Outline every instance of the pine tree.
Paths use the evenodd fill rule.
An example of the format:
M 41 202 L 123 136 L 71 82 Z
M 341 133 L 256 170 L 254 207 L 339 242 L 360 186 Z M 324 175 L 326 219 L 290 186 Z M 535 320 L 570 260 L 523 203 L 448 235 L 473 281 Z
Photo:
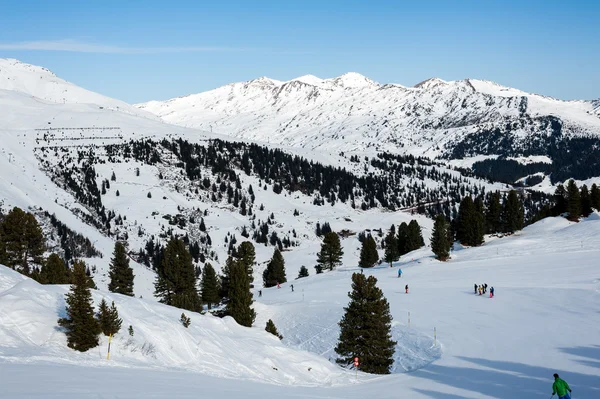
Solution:
M 596 184 L 592 184 L 591 190 L 590 194 L 592 207 L 598 211 L 600 211 L 600 190 Z
M 297 279 L 298 279 L 310 276 L 309 275 L 309 272 L 306 266 L 302 265 L 299 271 L 299 273 Z
M 243 326 L 251 327 L 256 317 L 255 310 L 251 307 L 253 302 L 246 270 L 243 264 L 239 261 L 233 261 L 230 267 L 230 283 L 228 295 L 229 299 L 224 312 L 235 319 L 237 323 Z
M 97 316 L 97 320 L 99 325 L 102 332 L 105 336 L 109 336 L 114 335 L 119 332 L 122 324 L 122 320 L 119 317 L 117 309 L 113 300 L 111 307 L 109 309 L 107 302 L 102 298 Z
M 442 213 L 436 217 L 432 233 L 431 240 L 431 244 L 432 252 L 436 255 L 436 259 L 441 261 L 445 261 L 449 258 L 451 245 L 451 241 L 447 238 L 449 237 L 448 231 L 450 227 Z
M 129 264 L 129 259 L 126 252 L 125 246 L 120 242 L 116 242 L 114 248 L 113 257 L 110 264 L 109 273 L 110 281 L 108 287 L 108 291 L 130 296 L 134 296 L 133 286 L 134 284 L 134 277 L 133 270 Z
M 574 180 L 572 179 L 568 182 L 567 191 L 567 205 L 568 219 L 572 221 L 578 221 L 581 214 L 581 199 L 579 190 Z
M 343 251 L 341 247 L 340 240 L 338 234 L 334 232 L 327 232 L 324 236 L 320 251 L 317 255 L 317 264 L 321 266 L 323 270 L 324 269 L 332 270 L 336 267 L 341 265 L 341 259 L 343 255 Z
M 409 252 L 407 249 L 407 237 L 408 225 L 404 222 L 403 222 L 398 226 L 397 237 L 398 253 L 402 256 Z
M 504 226 L 504 233 L 512 233 L 522 229 L 524 224 L 524 211 L 522 203 L 519 198 L 515 190 L 511 190 L 504 204 L 503 218 Z
M 252 285 L 254 281 L 253 270 L 256 260 L 256 254 L 254 245 L 249 241 L 243 241 L 239 246 L 237 250 L 237 258 L 241 261 L 245 268 L 248 276 L 249 283 Z
M 58 319 L 58 324 L 66 329 L 67 343 L 70 348 L 83 352 L 95 347 L 99 344 L 98 336 L 101 331 L 100 327 L 94 316 L 93 302 L 88 284 L 88 278 L 85 272 L 85 265 L 82 261 L 74 263 L 73 280 L 69 294 L 67 292 L 65 301 L 67 305 L 66 310 L 67 317 Z
M 283 283 L 287 282 L 285 271 L 285 261 L 278 248 L 276 248 L 271 259 L 267 265 L 267 267 L 263 273 L 263 281 L 264 287 L 268 288 Z
M 134 330 L 131 324 L 128 329 L 128 332 L 130 336 L 134 336 Z
M 208 305 L 208 309 L 211 309 L 212 304 L 218 304 L 221 298 L 219 294 L 219 289 L 218 282 L 215 270 L 210 263 L 206 263 L 204 267 L 202 272 L 201 289 L 201 294 L 202 302 Z
M 584 184 L 581 189 L 580 193 L 581 205 L 581 211 L 583 216 L 585 217 L 589 216 L 592 212 L 593 211 L 592 206 L 592 199 L 589 191 L 587 185 Z
M 369 234 L 364 241 L 361 249 L 360 256 L 359 266 L 365 268 L 369 268 L 374 266 L 377 262 L 379 260 L 379 256 L 377 250 L 377 246 L 375 241 L 373 237 Z
M 40 282 L 44 284 L 69 284 L 71 281 L 69 270 L 62 259 L 56 254 L 51 254 L 46 261 L 42 267 L 40 274 Z
M 385 245 L 384 260 L 392 266 L 392 262 L 399 261 L 400 255 L 398 248 L 398 244 L 393 224 L 392 227 L 386 236 L 384 241 Z
M 557 216 L 567 212 L 567 201 L 568 195 L 566 190 L 562 184 L 558 184 L 554 196 L 555 203 L 554 212 Z
M 471 197 L 466 195 L 460 203 L 459 212 L 457 220 L 457 228 L 456 235 L 461 244 L 468 246 L 480 246 L 484 241 L 484 227 L 485 219 L 480 206 L 476 207 Z
M 281 341 L 283 338 L 284 337 L 280 334 L 279 333 L 274 323 L 271 319 L 269 319 L 266 324 L 265 331 L 266 331 L 274 335 L 280 339 Z
M 178 239 L 171 239 L 165 249 L 155 284 L 155 296 L 159 298 L 162 303 L 184 309 L 193 311 L 197 311 L 201 309 L 201 303 L 196 286 L 196 278 L 195 271 L 190 254 L 182 240 Z
M 424 246 L 424 240 L 422 236 L 421 228 L 417 221 L 413 219 L 410 222 L 406 230 L 406 237 L 405 248 L 407 252 L 411 252 Z
M 0 263 L 19 271 L 27 275 L 30 271 L 30 263 L 42 264 L 43 259 L 43 254 L 45 250 L 45 241 L 42 230 L 36 220 L 33 214 L 25 212 L 18 207 L 14 207 L 4 218 L 0 226 Z
M 222 268 L 222 274 L 220 277 L 219 292 L 219 296 L 226 301 L 228 300 L 228 295 L 230 284 L 230 272 L 231 266 L 235 260 L 231 255 L 226 260 L 225 264 Z
M 339 323 L 340 331 L 339 341 L 334 351 L 340 356 L 337 362 L 348 367 L 356 356 L 360 359 L 360 368 L 363 372 L 378 374 L 389 374 L 392 365 L 396 342 L 392 341 L 391 332 L 392 317 L 389 308 L 389 304 L 382 292 L 376 285 L 377 279 L 373 276 L 367 277 L 360 273 L 353 273 L 352 278 L 352 291 L 348 294 L 351 302 L 344 308 L 345 314 Z
M 486 233 L 491 234 L 498 233 L 502 231 L 502 208 L 500 202 L 500 193 L 497 191 L 490 194 L 488 198 L 487 205 L 487 209 L 485 214 L 486 222 Z

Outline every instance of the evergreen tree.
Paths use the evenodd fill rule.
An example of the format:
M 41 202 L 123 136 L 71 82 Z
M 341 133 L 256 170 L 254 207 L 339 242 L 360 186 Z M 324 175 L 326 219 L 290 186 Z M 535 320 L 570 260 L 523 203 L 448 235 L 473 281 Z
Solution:
M 457 238 L 463 245 L 472 246 L 478 246 L 482 244 L 484 240 L 483 236 L 484 230 L 484 216 L 482 212 L 476 208 L 471 196 L 465 196 L 460 204 L 457 222 L 457 229 L 456 234 Z
M 567 208 L 567 201 L 568 195 L 566 190 L 562 184 L 558 184 L 554 195 L 555 205 L 554 210 L 556 215 L 560 215 L 568 211 Z
M 403 222 L 398 226 L 397 237 L 398 253 L 402 256 L 409 252 L 407 249 L 407 237 L 408 225 L 404 222 Z
M 71 281 L 69 270 L 62 259 L 56 254 L 51 254 L 46 261 L 42 267 L 40 274 L 40 279 L 39 281 L 43 284 L 69 284 Z
M 377 250 L 377 246 L 375 241 L 373 237 L 369 234 L 364 241 L 361 249 L 360 256 L 359 266 L 365 268 L 369 268 L 374 266 L 377 262 L 379 260 L 379 256 Z
M 275 286 L 275 285 L 287 282 L 285 271 L 285 261 L 278 248 L 276 248 L 271 259 L 268 264 L 263 274 L 263 283 L 266 288 Z
M 0 263 L 19 271 L 27 275 L 30 271 L 30 263 L 42 264 L 43 259 L 42 257 L 45 250 L 45 241 L 42 230 L 32 214 L 24 211 L 18 207 L 14 207 L 4 218 L 0 226 Z
M 284 337 L 280 334 L 279 333 L 274 323 L 271 319 L 269 319 L 266 324 L 265 331 L 266 331 L 274 335 L 280 339 L 281 341 L 283 338 Z
M 162 303 L 184 309 L 193 311 L 197 311 L 201 309 L 201 303 L 196 286 L 196 276 L 190 253 L 181 239 L 171 239 L 165 249 L 155 284 L 155 296 L 159 298 Z
M 201 289 L 201 294 L 202 302 L 208 305 L 208 309 L 211 309 L 212 304 L 218 304 L 221 298 L 219 294 L 219 289 L 218 282 L 215 270 L 210 263 L 206 263 L 204 267 L 202 272 Z
M 128 332 L 130 336 L 134 336 L 134 330 L 131 324 L 128 329 Z
M 379 374 L 389 374 L 392 365 L 396 342 L 392 341 L 391 332 L 392 317 L 390 313 L 388 302 L 380 289 L 376 286 L 377 280 L 373 275 L 367 278 L 364 274 L 354 273 L 352 277 L 352 290 L 349 294 L 350 302 L 344 309 L 345 313 L 342 319 L 339 323 L 340 331 L 339 341 L 334 351 L 341 356 L 336 361 L 340 364 L 348 366 L 353 362 L 354 357 L 358 357 L 360 361 L 360 369 L 365 372 Z
M 105 336 L 109 336 L 114 335 L 119 332 L 122 324 L 122 319 L 119 318 L 118 312 L 113 300 L 111 307 L 109 309 L 107 302 L 102 298 L 97 316 L 97 320 L 99 325 L 102 332 Z
M 417 249 L 421 248 L 425 245 L 423 240 L 421 228 L 417 221 L 413 219 L 408 225 L 406 232 L 406 237 L 405 248 L 406 252 L 410 252 Z
M 578 221 L 581 214 L 581 198 L 579 190 L 574 180 L 572 179 L 568 182 L 567 191 L 567 205 L 568 219 L 572 221 Z
M 392 224 L 392 227 L 386 236 L 384 241 L 385 245 L 384 260 L 392 266 L 392 262 L 399 260 L 400 256 L 397 240 L 394 227 Z
M 230 267 L 230 283 L 228 295 L 229 300 L 226 306 L 225 313 L 235 319 L 237 323 L 243 326 L 250 327 L 256 318 L 256 314 L 252 306 L 253 301 L 247 274 L 245 267 L 240 261 L 233 261 Z
M 596 184 L 592 184 L 591 190 L 590 194 L 592 207 L 598 211 L 600 211 L 600 190 Z
M 134 296 L 133 286 L 134 284 L 134 277 L 133 270 L 129 264 L 129 259 L 124 245 L 120 242 L 116 242 L 115 245 L 114 250 L 109 269 L 109 273 L 110 281 L 108 285 L 108 291 L 130 296 Z
M 488 198 L 487 205 L 487 209 L 485 214 L 486 224 L 486 233 L 491 234 L 498 233 L 502 231 L 502 208 L 500 202 L 500 193 L 497 191 L 490 194 Z
M 522 203 L 519 198 L 515 190 L 511 190 L 504 204 L 503 218 L 504 226 L 504 233 L 512 233 L 522 229 L 524 224 L 524 211 Z
M 341 259 L 343 255 L 343 251 L 341 247 L 340 240 L 338 234 L 334 232 L 327 232 L 324 236 L 320 251 L 317 255 L 317 262 L 323 269 L 327 269 L 332 270 L 336 267 L 341 265 Z
M 256 260 L 255 246 L 249 241 L 243 241 L 239 246 L 237 250 L 237 258 L 241 261 L 245 268 L 248 276 L 249 283 L 252 285 L 254 281 L 253 270 Z
M 449 258 L 451 245 L 451 241 L 447 238 L 449 237 L 448 231 L 450 227 L 442 213 L 436 217 L 432 233 L 431 240 L 431 244 L 432 252 L 436 255 L 436 259 L 441 261 L 445 261 Z
M 225 264 L 222 268 L 222 274 L 220 277 L 219 296 L 226 301 L 228 300 L 228 295 L 230 284 L 230 270 L 232 265 L 235 260 L 231 255 L 226 260 Z
M 309 276 L 308 268 L 307 270 L 306 266 L 302 265 L 299 271 L 299 273 L 297 279 L 307 277 Z
M 587 185 L 584 184 L 581 189 L 580 193 L 581 205 L 581 211 L 583 216 L 585 217 L 589 216 L 592 212 L 593 211 L 592 206 L 592 199 L 589 191 Z
M 98 336 L 101 331 L 100 327 L 94 316 L 93 302 L 88 284 L 88 278 L 85 271 L 85 265 L 82 261 L 74 263 L 73 278 L 73 282 L 70 289 L 70 292 L 66 294 L 66 313 L 67 317 L 58 319 L 58 324 L 66 329 L 67 343 L 70 348 L 83 352 L 95 347 L 99 344 Z

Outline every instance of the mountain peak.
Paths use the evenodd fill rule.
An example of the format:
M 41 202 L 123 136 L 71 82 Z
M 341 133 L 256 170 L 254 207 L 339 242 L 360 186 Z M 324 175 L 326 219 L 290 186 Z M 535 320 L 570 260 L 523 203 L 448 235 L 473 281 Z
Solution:
M 428 89 L 441 85 L 445 85 L 449 83 L 437 77 L 433 77 L 433 78 L 428 79 L 421 82 L 415 85 L 414 88 L 427 89 Z
M 354 72 L 348 72 L 336 78 L 328 79 L 328 81 L 338 86 L 341 86 L 345 88 L 358 88 L 372 86 L 376 85 L 376 83 L 368 78 L 358 73 Z

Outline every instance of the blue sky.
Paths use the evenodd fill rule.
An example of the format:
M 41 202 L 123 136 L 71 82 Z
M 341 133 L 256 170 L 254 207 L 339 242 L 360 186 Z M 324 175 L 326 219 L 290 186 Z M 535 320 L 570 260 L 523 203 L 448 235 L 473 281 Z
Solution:
M 284 80 L 307 74 L 324 78 L 338 76 L 349 71 L 359 72 L 377 81 L 412 85 L 434 76 L 447 80 L 470 78 L 486 79 L 524 90 L 565 99 L 600 99 L 600 1 L 513 0 L 443 1 L 356 1 L 352 0 L 208 1 L 65 1 L 3 0 L 0 9 L 0 55 L 49 68 L 59 76 L 88 89 L 129 102 L 165 99 L 211 89 L 229 83 L 264 76 Z

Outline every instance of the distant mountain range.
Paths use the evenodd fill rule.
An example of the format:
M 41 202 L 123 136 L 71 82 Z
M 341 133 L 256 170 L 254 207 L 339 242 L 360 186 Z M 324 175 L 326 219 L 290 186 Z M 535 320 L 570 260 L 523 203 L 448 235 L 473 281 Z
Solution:
M 164 101 L 149 101 L 135 106 L 157 115 L 167 122 L 183 126 L 212 131 L 237 137 L 298 147 L 346 151 L 388 151 L 447 158 L 481 155 L 527 155 L 527 142 L 535 137 L 559 134 L 566 137 L 600 137 L 600 101 L 563 101 L 502 86 L 489 81 L 470 79 L 448 82 L 435 78 L 424 81 L 413 87 L 377 83 L 357 73 L 348 73 L 334 79 L 322 79 L 309 75 L 283 82 L 263 77 L 251 81 L 231 84 L 209 91 Z M 494 131 L 514 142 L 510 151 L 497 152 L 494 144 L 480 134 Z M 490 144 L 489 151 L 481 145 L 474 151 L 465 150 L 455 151 L 460 144 L 469 142 L 477 135 L 479 144 Z M 486 135 L 496 140 L 498 135 Z

